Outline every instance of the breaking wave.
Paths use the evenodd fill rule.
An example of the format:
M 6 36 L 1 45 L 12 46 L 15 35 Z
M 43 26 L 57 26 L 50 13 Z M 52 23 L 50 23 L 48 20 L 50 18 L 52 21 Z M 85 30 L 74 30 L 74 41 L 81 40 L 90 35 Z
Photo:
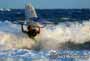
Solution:
M 86 42 L 89 42 L 90 40 L 90 21 L 83 21 L 82 23 L 76 22 L 66 22 L 60 23 L 56 25 L 52 24 L 53 25 L 48 24 L 48 25 L 41 29 L 41 32 L 39 36 L 38 34 L 36 38 L 35 38 L 38 42 L 39 43 L 35 43 L 35 41 L 31 39 L 25 34 L 22 33 L 20 27 L 20 25 L 18 24 L 14 24 L 10 22 L 6 21 L 4 22 L 0 22 L 0 49 L 7 49 L 18 48 L 22 48 L 35 49 L 33 48 L 37 49 L 39 48 L 43 50 L 44 49 L 57 49 L 55 50 L 60 49 L 62 49 L 68 46 L 66 45 L 68 44 L 64 44 L 68 42 L 69 42 L 77 44 L 82 44 Z M 24 26 L 25 28 L 27 27 L 25 26 Z

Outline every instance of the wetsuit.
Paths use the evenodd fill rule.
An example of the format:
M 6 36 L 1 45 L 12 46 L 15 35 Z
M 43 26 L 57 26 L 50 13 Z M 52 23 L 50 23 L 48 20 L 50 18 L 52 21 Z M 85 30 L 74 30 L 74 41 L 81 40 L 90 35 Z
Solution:
M 23 32 L 27 34 L 30 38 L 34 38 L 36 35 L 40 33 L 40 28 L 38 32 L 36 29 L 34 29 L 26 31 L 24 31 L 23 26 L 24 25 L 21 26 L 22 32 Z

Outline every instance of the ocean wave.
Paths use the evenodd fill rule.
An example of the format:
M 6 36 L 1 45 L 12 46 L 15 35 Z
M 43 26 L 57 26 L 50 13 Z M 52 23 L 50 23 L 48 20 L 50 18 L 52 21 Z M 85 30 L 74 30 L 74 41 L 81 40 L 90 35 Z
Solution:
M 48 25 L 41 29 L 41 33 L 35 38 L 38 42 L 39 43 L 36 43 L 30 38 L 25 34 L 22 33 L 20 27 L 20 25 L 18 24 L 14 24 L 8 21 L 4 21 L 6 22 L 0 22 L 0 27 L 1 25 L 0 30 L 0 42 L 1 40 L 0 46 L 1 50 L 4 49 L 20 48 L 37 49 L 35 50 L 39 49 L 42 50 L 49 49 L 53 49 L 57 50 L 64 49 L 78 49 L 86 47 L 82 45 L 86 42 L 90 42 L 90 21 L 83 21 L 82 23 L 74 22 L 66 22 L 60 23 L 56 25 L 52 25 L 48 24 Z M 70 47 L 72 46 L 77 46 L 75 47 Z M 26 29 L 26 26 L 23 27 Z

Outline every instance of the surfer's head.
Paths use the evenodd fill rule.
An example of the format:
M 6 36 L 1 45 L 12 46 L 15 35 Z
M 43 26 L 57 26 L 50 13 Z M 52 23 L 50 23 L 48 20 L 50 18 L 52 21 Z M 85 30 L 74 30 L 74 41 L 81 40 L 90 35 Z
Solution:
M 27 27 L 28 31 L 32 30 L 32 26 L 30 25 Z

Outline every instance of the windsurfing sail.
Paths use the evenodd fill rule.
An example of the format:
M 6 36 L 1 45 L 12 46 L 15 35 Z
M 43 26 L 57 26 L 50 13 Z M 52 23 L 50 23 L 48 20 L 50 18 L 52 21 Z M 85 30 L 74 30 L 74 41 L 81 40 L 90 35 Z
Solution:
M 35 18 L 37 18 L 38 17 L 34 7 L 30 4 L 29 4 L 25 6 L 25 13 L 26 19 Z
M 34 7 L 30 4 L 27 4 L 25 7 L 25 14 L 26 22 L 32 25 L 36 24 L 35 23 L 34 21 L 33 23 L 33 19 L 37 19 L 38 17 Z
M 44 24 L 52 24 L 52 23 L 42 18 L 40 18 L 38 17 L 35 9 L 32 5 L 33 4 L 29 4 L 25 5 L 25 19 L 26 17 L 25 21 L 27 25 L 38 26 L 39 24 L 37 23 Z

